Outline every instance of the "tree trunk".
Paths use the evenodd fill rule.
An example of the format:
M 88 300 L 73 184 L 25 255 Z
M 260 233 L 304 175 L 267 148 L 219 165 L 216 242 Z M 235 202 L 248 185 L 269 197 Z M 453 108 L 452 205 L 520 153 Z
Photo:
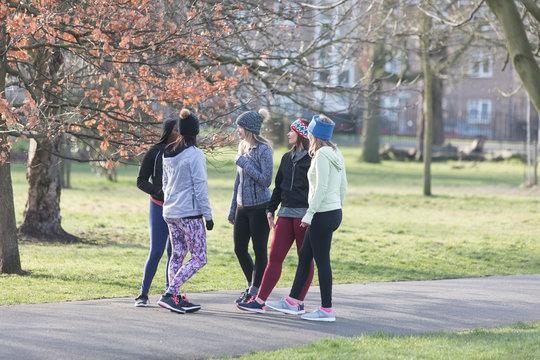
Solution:
M 521 80 L 525 87 L 536 110 L 540 113 L 540 80 L 540 69 L 534 57 L 531 49 L 531 45 L 528 40 L 524 28 L 523 23 L 514 1 L 504 0 L 487 0 L 488 6 L 495 15 L 501 24 L 504 32 L 508 51 L 513 64 Z
M 18 246 L 17 230 L 16 226 L 11 175 L 9 160 L 4 163 L 0 163 L 0 273 L 21 273 L 21 269 L 20 256 Z M 2 137 L 2 144 L 6 144 L 6 138 Z M 4 146 L 2 146 L 0 151 L 5 151 Z
M 432 83 L 432 93 L 433 115 L 433 145 L 443 145 L 445 140 L 444 134 L 443 119 L 443 110 L 442 106 L 443 92 L 443 88 L 444 84 L 442 79 L 437 76 L 433 76 Z
M 367 86 L 370 88 L 369 95 L 366 101 L 366 109 L 363 123 L 362 136 L 362 161 L 370 163 L 379 163 L 380 131 L 381 116 L 380 115 L 380 93 L 381 81 L 376 79 L 384 69 L 385 62 L 384 55 L 384 47 L 382 43 L 374 45 L 371 51 L 371 61 L 372 67 L 369 73 L 368 80 L 369 82 Z
M 433 126 L 433 72 L 430 61 L 430 44 L 429 33 L 431 29 L 431 18 L 424 14 L 422 14 L 422 25 L 423 29 L 421 38 L 422 48 L 422 58 L 424 78 L 424 99 L 423 104 L 425 125 L 424 130 L 424 144 L 423 159 L 424 165 L 423 188 L 423 194 L 427 196 L 432 195 L 431 188 L 431 170 Z
M 21 267 L 16 226 L 13 193 L 9 156 L 10 150 L 7 142 L 8 140 L 7 136 L 3 135 L 0 138 L 0 273 L 21 273 Z M 6 52 L 7 54 L 7 39 L 4 16 L 0 20 L 0 94 L 3 96 L 5 92 L 7 66 Z M 2 115 L 0 113 L 0 131 L 7 131 L 7 125 Z
M 30 147 L 28 157 L 28 162 L 27 179 L 29 186 L 28 198 L 23 215 L 23 223 L 19 229 L 19 234 L 37 239 L 43 241 L 51 241 L 72 242 L 77 240 L 76 237 L 65 232 L 61 226 L 60 205 L 60 201 L 61 185 L 59 167 L 59 159 L 50 152 L 57 147 L 56 143 L 48 139 L 38 143 L 34 140 L 30 140 Z
M 421 161 L 423 159 L 424 139 L 424 127 L 425 123 L 424 116 L 424 100 L 422 96 L 422 106 L 418 106 L 417 121 L 416 141 L 417 143 L 416 147 L 415 158 L 417 161 Z
M 64 158 L 60 159 L 60 165 L 61 187 L 65 189 L 71 188 L 70 180 L 71 170 L 71 160 Z M 71 155 L 70 146 L 69 140 L 65 141 L 61 141 L 60 143 L 61 155 L 68 157 Z

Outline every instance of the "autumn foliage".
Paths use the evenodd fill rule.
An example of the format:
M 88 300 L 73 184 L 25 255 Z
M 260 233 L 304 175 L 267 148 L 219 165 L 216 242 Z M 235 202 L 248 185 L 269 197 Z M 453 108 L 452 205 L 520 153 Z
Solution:
M 145 146 L 155 141 L 161 121 L 165 113 L 188 106 L 199 112 L 203 121 L 217 129 L 226 127 L 230 120 L 225 116 L 217 116 L 236 103 L 233 97 L 238 78 L 247 75 L 246 70 L 239 66 L 235 76 L 224 76 L 211 48 L 216 41 L 231 31 L 225 23 L 219 24 L 220 7 L 214 9 L 218 31 L 205 31 L 200 24 L 198 11 L 177 8 L 172 14 L 162 2 L 141 0 L 91 0 L 75 1 L 41 0 L 37 1 L 1 1 L 0 6 L 0 18 L 5 25 L 1 34 L 7 41 L 7 51 L 4 60 L 7 70 L 6 89 L 14 89 L 25 94 L 23 101 L 13 101 L 0 88 L 0 112 L 10 135 L 32 137 L 38 140 L 42 137 L 54 138 L 69 134 L 88 144 L 94 144 L 98 153 L 112 166 L 121 158 L 130 157 L 143 151 Z M 208 145 L 229 140 L 217 131 L 207 137 Z

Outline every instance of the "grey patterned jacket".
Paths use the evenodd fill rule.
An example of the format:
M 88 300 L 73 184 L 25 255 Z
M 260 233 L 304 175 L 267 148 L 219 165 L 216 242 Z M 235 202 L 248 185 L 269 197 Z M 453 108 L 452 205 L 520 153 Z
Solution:
M 271 194 L 269 188 L 272 182 L 273 174 L 273 152 L 270 146 L 259 143 L 255 143 L 247 154 L 241 156 L 236 160 L 237 170 L 234 186 L 233 195 L 228 220 L 234 222 L 236 210 L 237 206 L 247 207 L 265 204 L 270 200 Z

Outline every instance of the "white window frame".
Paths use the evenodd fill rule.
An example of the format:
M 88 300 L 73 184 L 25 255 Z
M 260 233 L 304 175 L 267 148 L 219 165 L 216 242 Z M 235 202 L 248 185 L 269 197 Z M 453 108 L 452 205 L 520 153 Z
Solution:
M 493 59 L 491 56 L 479 55 L 474 57 L 473 57 L 469 67 L 469 76 L 475 78 L 491 78 L 493 75 Z
M 467 119 L 469 124 L 491 124 L 492 101 L 488 99 L 469 99 L 467 103 Z

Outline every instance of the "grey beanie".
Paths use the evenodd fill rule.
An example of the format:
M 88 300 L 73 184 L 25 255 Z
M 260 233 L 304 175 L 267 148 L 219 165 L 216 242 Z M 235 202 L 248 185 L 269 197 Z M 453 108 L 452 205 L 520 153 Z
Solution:
M 245 129 L 259 136 L 263 120 L 263 116 L 259 113 L 255 111 L 247 111 L 238 116 L 236 123 L 241 126 Z

